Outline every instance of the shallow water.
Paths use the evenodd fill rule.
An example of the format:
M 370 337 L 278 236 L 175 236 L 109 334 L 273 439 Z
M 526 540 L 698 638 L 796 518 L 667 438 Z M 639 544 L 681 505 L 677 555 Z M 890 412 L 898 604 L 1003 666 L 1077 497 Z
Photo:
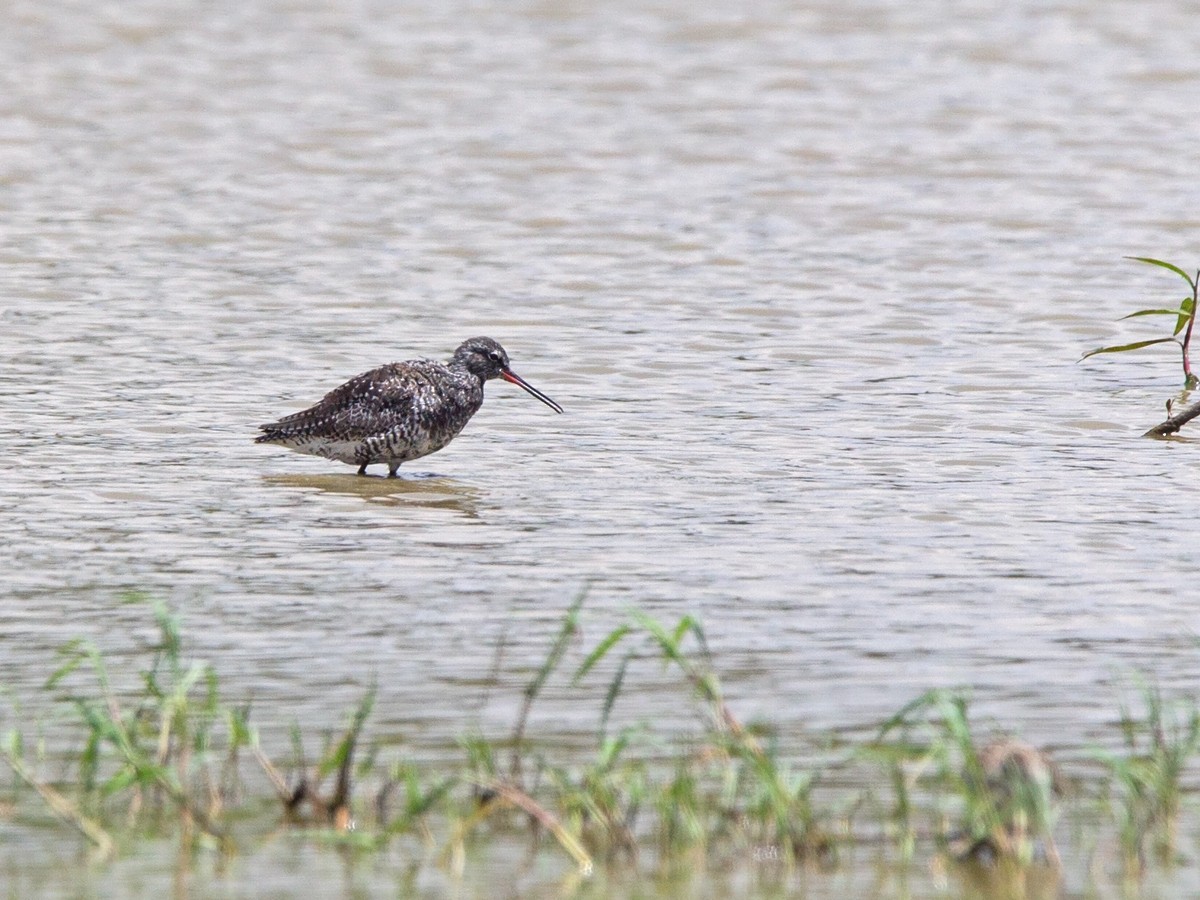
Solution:
M 264 735 L 280 741 L 293 718 L 332 727 L 377 678 L 376 735 L 429 758 L 458 753 L 453 740 L 475 722 L 491 732 L 511 725 L 520 674 L 540 659 L 569 600 L 587 588 L 587 647 L 632 608 L 702 618 L 734 709 L 776 723 L 797 746 L 826 731 L 862 732 L 929 686 L 969 685 L 981 715 L 1077 761 L 1091 743 L 1113 740 L 1119 687 L 1138 669 L 1170 689 L 1192 687 L 1200 670 L 1193 629 L 1193 440 L 1142 440 L 1181 380 L 1167 350 L 1075 362 L 1085 349 L 1161 333 L 1159 320 L 1113 321 L 1130 309 L 1176 303 L 1180 283 L 1121 255 L 1157 255 L 1193 266 L 1198 152 L 1191 109 L 1200 80 L 1188 10 L 1178 4 L 1002 3 L 859 2 L 763 3 L 698 12 L 677 3 L 256 3 L 84 5 L 14 2 L 0 36 L 0 496 L 8 538 L 0 552 L 2 681 L 31 697 L 64 640 L 84 634 L 120 655 L 151 636 L 146 609 L 118 603 L 127 588 L 172 599 L 195 653 L 213 661 L 233 696 L 252 696 Z M 518 372 L 567 408 L 560 418 L 511 385 L 489 384 L 486 406 L 450 448 L 404 467 L 405 480 L 356 479 L 352 468 L 250 443 L 257 424 L 310 403 L 346 378 L 385 361 L 447 354 L 474 333 L 500 339 Z M 648 666 L 620 712 L 683 728 L 693 716 L 673 678 Z M 532 725 L 568 744 L 592 733 L 599 707 L 558 691 L 536 708 Z M 489 689 L 499 641 L 509 679 Z

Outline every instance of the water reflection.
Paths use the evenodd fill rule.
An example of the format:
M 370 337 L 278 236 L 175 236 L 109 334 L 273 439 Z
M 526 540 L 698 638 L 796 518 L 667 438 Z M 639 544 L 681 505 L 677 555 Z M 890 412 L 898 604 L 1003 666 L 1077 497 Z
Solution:
M 1010 860 L 1004 860 L 989 865 L 969 863 L 949 868 L 960 897 L 981 900 L 1052 900 L 1061 896 L 1062 890 L 1061 873 L 1056 867 L 1044 864 L 1022 866 Z
M 478 518 L 478 505 L 483 493 L 476 488 L 446 477 L 431 475 L 390 478 L 379 476 L 360 476 L 349 472 L 334 474 L 288 474 L 263 476 L 264 483 L 278 487 L 314 490 L 329 494 L 360 497 L 366 501 L 399 504 L 430 509 L 451 510 L 470 518 Z

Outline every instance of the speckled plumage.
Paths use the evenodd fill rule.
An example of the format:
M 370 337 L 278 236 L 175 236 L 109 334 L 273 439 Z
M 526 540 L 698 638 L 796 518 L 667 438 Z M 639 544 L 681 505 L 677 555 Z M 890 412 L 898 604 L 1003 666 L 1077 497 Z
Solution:
M 563 409 L 510 371 L 507 353 L 491 338 L 479 337 L 464 341 L 447 364 L 425 359 L 384 365 L 355 377 L 329 393 L 316 405 L 259 427 L 263 433 L 254 440 L 359 466 L 359 474 L 364 474 L 368 464 L 387 463 L 390 476 L 395 476 L 400 464 L 443 449 L 463 428 L 483 403 L 485 381 L 499 377 L 518 385 L 559 413 Z

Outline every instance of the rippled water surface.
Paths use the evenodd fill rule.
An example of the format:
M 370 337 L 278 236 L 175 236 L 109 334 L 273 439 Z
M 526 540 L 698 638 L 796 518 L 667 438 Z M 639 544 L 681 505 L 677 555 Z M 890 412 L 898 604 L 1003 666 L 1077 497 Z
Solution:
M 3 518 L 0 672 L 7 687 L 30 695 L 54 667 L 53 648 L 82 634 L 121 654 L 150 636 L 146 609 L 119 603 L 123 590 L 144 589 L 177 605 L 194 652 L 213 661 L 232 695 L 253 696 L 263 732 L 281 737 L 294 718 L 333 725 L 377 678 L 376 734 L 427 755 L 449 754 L 470 724 L 498 730 L 511 723 L 521 673 L 540 658 L 568 602 L 587 588 L 586 645 L 636 607 L 664 618 L 701 617 L 734 707 L 777 724 L 786 739 L 869 728 L 926 687 L 969 685 L 981 714 L 1071 757 L 1112 736 L 1118 688 L 1138 668 L 1169 688 L 1195 685 L 1195 442 L 1142 440 L 1179 383 L 1176 357 L 1164 351 L 1075 362 L 1087 348 L 1156 335 L 1152 321 L 1113 322 L 1133 308 L 1177 303 L 1178 281 L 1120 257 L 1153 254 L 1194 266 L 1200 152 L 1194 139 L 1200 64 L 1187 4 L 1059 2 L 903 2 L 694 4 L 271 2 L 80 4 L 6 3 L 0 51 L 0 502 Z M 250 443 L 257 424 L 306 405 L 346 378 L 382 362 L 448 353 L 475 333 L 501 340 L 518 372 L 567 408 L 561 417 L 507 384 L 489 383 L 487 404 L 450 448 L 404 467 L 402 480 L 357 479 L 351 467 Z M 599 708 L 563 691 L 535 710 L 534 725 L 564 741 L 588 738 Z M 626 689 L 624 714 L 687 724 L 693 715 L 668 677 Z M 510 680 L 486 692 L 501 639 Z

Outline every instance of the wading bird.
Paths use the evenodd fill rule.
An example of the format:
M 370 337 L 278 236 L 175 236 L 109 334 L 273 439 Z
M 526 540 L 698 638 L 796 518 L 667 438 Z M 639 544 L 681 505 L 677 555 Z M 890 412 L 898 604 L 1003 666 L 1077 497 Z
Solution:
M 261 426 L 255 443 L 268 443 L 358 466 L 358 475 L 365 475 L 368 464 L 387 464 L 389 477 L 395 477 L 401 464 L 444 448 L 462 429 L 483 404 L 485 381 L 498 377 L 517 385 L 560 414 L 563 408 L 511 371 L 508 355 L 498 342 L 484 336 L 463 341 L 447 364 L 421 359 L 385 365 L 357 376 L 332 391 L 314 406 Z

